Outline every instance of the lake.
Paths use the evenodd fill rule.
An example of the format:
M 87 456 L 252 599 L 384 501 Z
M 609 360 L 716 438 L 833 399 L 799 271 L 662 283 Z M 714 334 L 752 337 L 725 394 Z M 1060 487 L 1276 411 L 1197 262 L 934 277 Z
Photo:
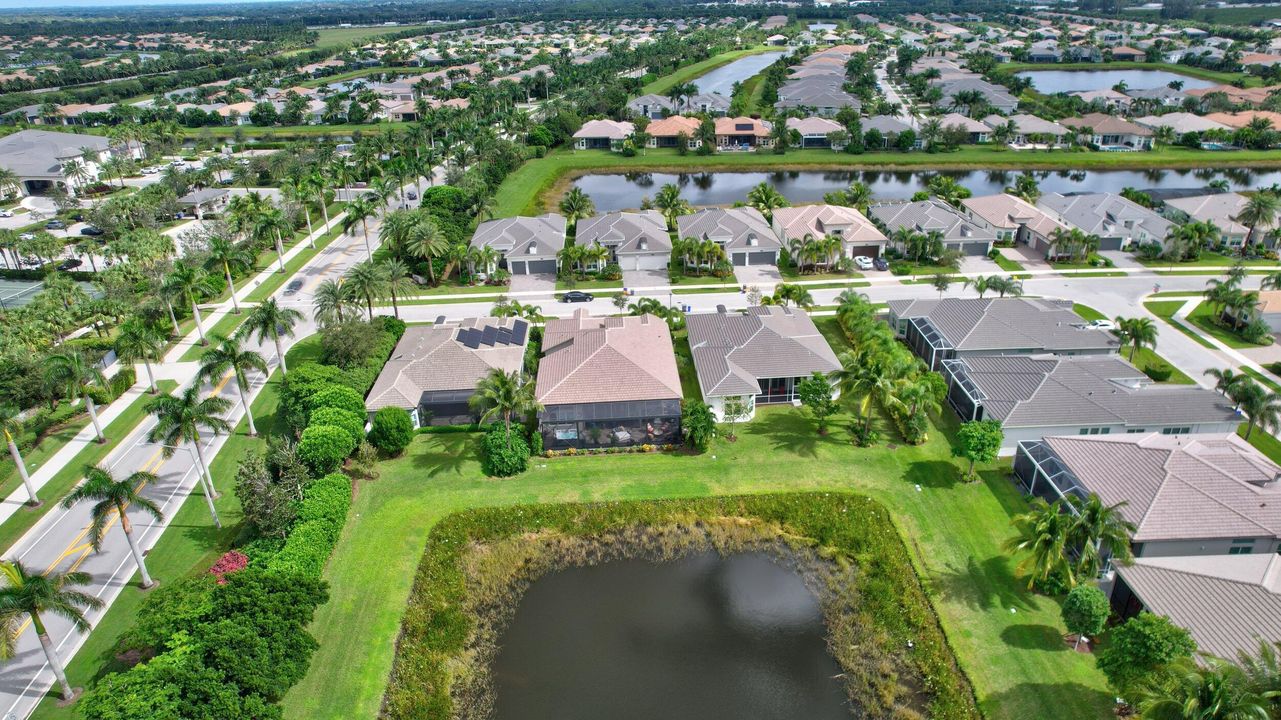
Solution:
M 1109 89 L 1123 81 L 1129 89 L 1150 89 L 1167 86 L 1172 81 L 1183 82 L 1183 90 L 1208 87 L 1217 84 L 1211 81 L 1162 70 L 1133 69 L 1129 70 L 1035 70 L 1020 72 L 1016 76 L 1032 79 L 1034 89 L 1045 94 L 1050 94 L 1092 90 Z
M 930 177 L 940 175 L 951 176 L 977 196 L 994 194 L 1013 184 L 1020 171 L 812 171 L 590 174 L 577 178 L 573 183 L 590 195 L 597 210 L 603 212 L 639 208 L 643 196 L 653 197 L 662 185 L 672 182 L 681 188 L 683 197 L 694 206 L 728 205 L 745 200 L 749 189 L 762 182 L 769 183 L 795 204 L 821 202 L 825 193 L 846 188 L 855 180 L 867 183 L 878 200 L 905 199 L 924 188 Z M 1143 170 L 1033 171 L 1042 192 L 1118 192 L 1124 188 L 1149 189 L 1201 188 L 1216 179 L 1226 179 L 1232 189 L 1252 189 L 1281 182 L 1281 171 L 1232 168 L 1185 170 L 1159 169 Z
M 836 678 L 842 671 L 826 649 L 826 631 L 818 602 L 797 574 L 757 552 L 723 557 L 715 553 L 698 553 L 668 564 L 629 559 L 562 571 L 537 579 L 525 594 L 502 638 L 492 669 L 496 692 L 495 720 L 718 720 L 851 720 L 842 684 Z
M 734 83 L 743 81 L 758 74 L 779 58 L 786 54 L 784 50 L 757 54 L 743 57 L 706 73 L 693 81 L 700 93 L 719 93 L 727 97 L 731 96 Z

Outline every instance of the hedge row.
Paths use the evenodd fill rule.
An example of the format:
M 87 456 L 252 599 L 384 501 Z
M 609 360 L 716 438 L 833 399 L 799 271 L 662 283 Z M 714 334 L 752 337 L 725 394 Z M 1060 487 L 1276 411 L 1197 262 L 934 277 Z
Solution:
M 352 499 L 351 480 L 341 473 L 332 473 L 312 482 L 305 491 L 303 501 L 299 504 L 297 520 L 282 548 L 268 563 L 269 571 L 293 573 L 319 579 L 343 529 Z
M 451 689 L 478 619 L 469 613 L 464 562 L 467 548 L 511 538 L 530 532 L 553 531 L 576 537 L 589 537 L 639 527 L 662 527 L 727 517 L 754 519 L 785 528 L 788 533 L 813 540 L 819 556 L 858 567 L 851 591 L 860 598 L 858 616 L 869 621 L 876 648 L 867 648 L 869 655 L 891 656 L 916 677 L 904 679 L 910 692 L 919 692 L 926 716 L 939 720 L 965 720 L 981 717 L 969 681 L 958 666 L 887 508 L 866 496 L 842 493 L 792 493 L 784 494 L 681 500 L 545 505 L 477 509 L 453 514 L 440 521 L 430 534 L 405 613 L 389 684 L 383 700 L 382 716 L 394 720 L 452 717 L 454 710 Z

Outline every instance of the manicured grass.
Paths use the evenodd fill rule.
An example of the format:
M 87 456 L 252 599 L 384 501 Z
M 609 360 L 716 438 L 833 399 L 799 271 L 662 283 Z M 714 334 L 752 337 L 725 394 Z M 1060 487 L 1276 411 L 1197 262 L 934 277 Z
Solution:
M 98 464 L 128 436 L 145 416 L 145 406 L 155 397 L 145 393 L 133 401 L 117 418 L 103 428 L 108 441 L 103 444 L 89 443 L 65 466 L 36 491 L 44 504 L 34 509 L 22 509 L 10 516 L 0 527 L 0 550 L 9 548 L 39 521 L 46 514 L 82 479 L 84 466 Z M 6 480 L 3 490 L 5 497 L 21 484 L 12 463 L 8 467 L 13 475 L 12 480 Z M 158 380 L 157 385 L 160 392 L 168 394 L 177 387 L 177 383 L 171 380 Z M 51 456 L 79 431 L 75 431 L 48 452 L 41 452 L 41 462 Z M 30 462 L 32 472 L 36 467 Z
M 1193 299 L 1202 297 L 1201 293 L 1191 290 L 1185 291 L 1163 291 L 1149 294 L 1148 297 L 1153 298 L 1157 298 L 1176 297 L 1188 299 Z
M 210 463 L 215 486 L 221 494 L 215 504 L 223 524 L 222 530 L 215 529 L 198 486 L 171 519 L 170 526 L 147 556 L 148 570 L 162 583 L 186 576 L 205 572 L 242 532 L 240 504 L 233 491 L 234 477 L 238 461 L 250 450 L 263 451 L 267 445 L 263 435 L 251 439 L 247 434 L 247 426 L 243 418 L 226 443 Z M 139 607 L 146 595 L 131 584 L 116 599 L 90 635 L 85 644 L 68 665 L 67 675 L 74 686 L 87 686 L 108 672 L 126 669 L 114 657 L 113 649 L 120 635 L 134 624 Z M 255 420 L 261 432 L 281 428 L 277 412 L 281 379 L 278 372 L 263 387 L 253 404 Z M 47 695 L 31 716 L 32 720 L 73 720 L 78 717 L 75 706 L 59 707 L 56 695 Z M 295 359 L 292 348 L 288 354 L 290 363 Z
M 249 310 L 243 307 L 240 315 L 238 315 L 230 311 L 217 322 L 210 326 L 206 325 L 205 330 L 206 335 L 212 343 L 212 338 L 215 334 L 230 337 L 245 319 Z M 203 353 L 209 348 L 196 342 L 183 353 L 177 361 L 181 362 L 198 361 Z
M 320 609 L 311 630 L 321 643 L 306 678 L 285 696 L 286 718 L 376 717 L 379 709 L 408 592 L 429 531 L 445 515 L 465 508 L 523 503 L 690 497 L 781 491 L 849 490 L 868 494 L 890 507 L 962 666 L 974 684 L 986 716 L 993 720 L 1037 718 L 1099 718 L 1111 711 L 1112 699 L 1091 657 L 1067 650 L 1056 601 L 1029 593 L 1014 572 L 1015 559 L 1001 549 L 1012 515 L 1026 508 L 1004 464 L 983 468 L 981 483 L 962 483 L 959 462 L 950 457 L 949 435 L 957 425 L 949 413 L 923 446 L 906 446 L 879 420 L 889 441 L 865 450 L 852 446 L 844 430 L 850 416 L 839 417 L 830 436 L 817 437 L 811 420 L 797 408 L 761 407 L 755 420 L 739 425 L 737 443 L 717 439 L 709 452 L 696 456 L 680 454 L 622 455 L 534 460 L 525 475 L 501 480 L 484 478 L 475 459 L 480 438 L 471 434 L 420 434 L 402 457 L 381 464 L 381 477 L 361 486 L 347 525 L 326 573 L 332 600 Z M 834 320 L 822 318 L 817 322 L 829 337 L 835 337 Z
M 1195 384 L 1195 380 L 1184 373 L 1152 349 L 1144 347 L 1131 357 L 1129 349 L 1122 349 L 1122 355 L 1140 370 L 1146 373 L 1147 369 L 1153 366 L 1164 366 L 1170 368 L 1172 372 L 1168 380 L 1163 382 L 1174 384 L 1185 384 L 1190 385 Z
M 461 285 L 452 281 L 432 287 L 418 287 L 414 290 L 410 300 L 427 297 L 445 295 L 503 295 L 510 292 L 510 287 L 505 285 Z M 621 287 L 621 282 L 614 282 L 613 286 Z
M 1281 384 L 1269 374 L 1261 373 L 1248 366 L 1239 366 L 1240 371 L 1266 386 L 1273 392 L 1281 392 Z
M 1239 349 L 1247 349 L 1260 347 L 1262 345 L 1245 341 L 1239 333 L 1226 325 L 1220 324 L 1208 302 L 1202 302 L 1193 310 L 1187 316 L 1188 321 L 1202 331 L 1230 348 Z
M 1103 63 L 1082 62 L 1078 63 L 1006 63 L 998 66 L 998 70 L 1013 72 L 1040 70 L 1067 70 L 1090 71 L 1113 70 L 1159 70 L 1207 80 L 1222 84 L 1228 84 L 1245 77 L 1247 86 L 1262 84 L 1258 78 L 1238 73 L 1222 72 L 1171 63 L 1151 63 L 1139 61 L 1114 61 Z
M 544 212 L 552 203 L 540 196 L 568 174 L 576 172 L 627 172 L 640 171 L 703 172 L 772 169 L 834 169 L 845 170 L 902 168 L 1009 169 L 1106 169 L 1185 168 L 1281 165 L 1281 150 L 1242 151 L 1212 154 L 1208 151 L 1171 147 L 1142 153 L 1078 152 L 1021 152 L 993 146 L 972 146 L 948 153 L 877 151 L 854 155 L 822 149 L 793 150 L 781 155 L 766 153 L 727 153 L 704 156 L 695 154 L 680 155 L 673 149 L 651 149 L 630 158 L 606 151 L 553 151 L 543 158 L 529 161 L 507 177 L 496 194 L 496 217 Z
M 993 261 L 1003 270 L 1010 272 L 1018 272 L 1024 270 L 1024 267 L 1018 262 L 1005 256 L 998 252 Z
M 1281 441 L 1264 430 L 1256 427 L 1248 439 L 1248 443 L 1274 462 L 1281 464 Z M 1247 425 L 1243 423 L 1238 429 L 1238 435 L 1244 439 Z
M 1104 314 L 1086 305 L 1079 303 L 1073 303 L 1073 311 L 1087 321 L 1100 320 L 1108 319 Z
M 1249 267 L 1277 267 L 1281 264 L 1276 261 L 1264 260 L 1243 260 L 1238 257 L 1206 252 L 1195 260 L 1180 262 L 1171 262 L 1159 259 L 1147 259 L 1136 256 L 1136 260 L 1145 266 L 1160 269 L 1171 269 L 1209 267 L 1219 267 L 1228 268 L 1240 262 Z
M 335 226 L 316 240 L 315 248 L 306 247 L 285 263 L 285 273 L 272 273 L 264 281 L 245 296 L 245 302 L 258 302 L 266 299 L 280 287 L 288 279 L 294 276 L 302 267 L 339 236 L 342 231 L 340 227 Z M 331 213 L 331 220 L 335 217 Z
M 395 26 L 369 27 L 345 27 L 323 28 L 316 30 L 318 36 L 313 45 L 318 48 L 334 48 L 381 36 L 428 27 L 427 25 L 399 25 Z
M 665 76 L 658 78 L 642 87 L 638 95 L 653 94 L 662 95 L 675 85 L 694 80 L 711 71 L 728 64 L 743 57 L 780 50 L 776 47 L 762 46 L 753 48 L 728 51 L 699 62 L 684 66 Z
M 1179 299 L 1178 301 L 1155 301 L 1144 303 L 1144 307 L 1149 311 L 1202 346 L 1212 350 L 1217 350 L 1216 346 L 1203 338 L 1196 332 L 1174 318 L 1174 314 L 1182 308 L 1185 302 Z

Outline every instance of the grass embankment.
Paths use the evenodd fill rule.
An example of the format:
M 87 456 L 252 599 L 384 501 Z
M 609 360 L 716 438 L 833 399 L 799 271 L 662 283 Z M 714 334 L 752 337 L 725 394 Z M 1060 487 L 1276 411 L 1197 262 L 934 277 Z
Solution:
M 1092 71 L 1123 70 L 1144 70 L 1163 71 L 1223 84 L 1231 84 L 1243 78 L 1247 87 L 1261 85 L 1261 79 L 1240 73 L 1223 72 L 1172 63 L 1152 63 L 1140 61 L 1112 61 L 1097 63 L 1089 62 L 1067 63 L 1005 63 L 996 67 L 1000 71 L 1016 72 L 1031 71 Z
M 1058 602 L 1027 591 L 1001 541 L 1010 536 L 1010 516 L 1027 508 L 1004 463 L 981 468 L 981 482 L 963 483 L 960 464 L 950 456 L 956 420 L 947 410 L 922 446 L 904 446 L 884 417 L 875 421 L 888 441 L 864 450 L 852 445 L 843 429 L 852 421 L 848 413 L 837 417 L 830 436 L 818 437 L 812 422 L 800 409 L 762 406 L 754 420 L 737 426 L 738 442 L 717 439 L 708 453 L 695 456 L 679 454 L 617 455 L 535 460 L 526 474 L 500 481 L 483 476 L 476 457 L 481 438 L 473 434 L 420 434 L 402 457 L 380 464 L 380 478 L 362 485 L 341 540 L 326 571 L 332 600 L 320 609 L 311 630 L 320 643 L 307 677 L 284 698 L 285 718 L 314 720 L 377 716 L 390 672 L 398 632 L 413 579 L 430 531 L 445 516 L 463 509 L 521 504 L 705 497 L 773 492 L 840 491 L 867 494 L 889 508 L 962 667 L 972 681 L 984 713 L 991 720 L 1038 718 L 1096 719 L 1110 712 L 1113 700 L 1091 657 L 1073 652 L 1064 644 Z M 831 317 L 817 320 L 831 341 L 842 341 Z
M 696 500 L 547 505 L 480 509 L 451 515 L 434 527 L 411 594 L 383 715 L 392 720 L 423 717 L 446 707 L 465 717 L 482 712 L 493 699 L 489 665 L 498 647 L 497 632 L 529 583 L 548 572 L 626 557 L 673 558 L 693 552 L 763 550 L 790 560 L 812 577 L 827 578 L 815 588 L 821 597 L 832 653 L 844 671 L 841 680 L 851 704 L 873 717 L 912 713 L 910 708 L 927 706 L 929 717 L 943 719 L 973 718 L 977 713 L 972 690 L 959 669 L 885 506 L 862 495 L 842 493 L 793 493 Z
M 1144 303 L 1145 309 L 1207 349 L 1216 350 L 1216 346 L 1202 337 L 1201 335 L 1174 318 L 1175 314 L 1185 305 L 1186 301 L 1182 300 L 1168 300 L 1164 301 L 1153 301 Z
M 1187 316 L 1187 321 L 1203 332 L 1229 347 L 1235 349 L 1250 349 L 1260 347 L 1269 343 L 1254 343 L 1247 341 L 1235 330 L 1221 322 L 1209 302 L 1200 302 Z
M 117 418 L 103 428 L 108 442 L 101 444 L 90 442 L 64 467 L 36 491 L 43 503 L 39 508 L 19 510 L 0 525 L 0 550 L 9 548 L 51 510 L 82 479 L 84 466 L 99 464 L 134 430 L 144 417 L 145 407 L 155 396 L 145 393 L 133 401 Z M 87 420 L 74 430 L 69 428 L 54 435 L 70 432 L 54 445 L 49 437 L 37 452 L 28 454 L 26 458 L 31 472 L 49 459 L 87 424 Z M 10 461 L 6 468 L 12 474 L 12 478 L 7 478 L 0 492 L 6 497 L 20 485 L 15 466 Z M 173 380 L 158 380 L 157 385 L 160 392 L 168 394 L 178 386 Z
M 1281 166 L 1281 150 L 1240 151 L 1223 153 L 1172 147 L 1141 153 L 1077 152 L 1066 151 L 1024 152 L 991 146 L 972 146 L 948 153 L 877 151 L 854 155 L 821 149 L 793 150 L 781 155 L 770 152 L 679 155 L 674 149 L 651 149 L 630 158 L 607 151 L 585 151 L 557 150 L 540 159 L 530 160 L 506 178 L 497 191 L 495 214 L 499 217 L 543 212 L 555 204 L 550 197 L 540 197 L 568 175 L 593 172 L 722 172 L 795 169 L 799 170 L 972 169 L 1082 169 L 1203 168 L 1211 164 L 1216 167 Z
M 341 27 L 321 28 L 317 30 L 317 38 L 311 45 L 317 48 L 335 48 L 365 40 L 406 31 L 426 28 L 430 26 L 420 24 L 405 25 L 360 27 Z
M 779 51 L 777 47 L 761 46 L 757 47 L 728 51 L 704 60 L 684 66 L 665 76 L 658 78 L 643 86 L 637 95 L 653 94 L 662 95 L 675 85 L 695 80 L 707 73 L 741 58 L 772 51 Z

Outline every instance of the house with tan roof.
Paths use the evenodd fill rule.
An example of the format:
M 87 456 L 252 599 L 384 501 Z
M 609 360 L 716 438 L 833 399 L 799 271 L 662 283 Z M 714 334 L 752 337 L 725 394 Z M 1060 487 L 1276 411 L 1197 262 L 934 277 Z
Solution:
M 1262 119 L 1267 121 L 1272 129 L 1281 129 L 1281 113 L 1269 111 L 1260 111 L 1249 110 L 1231 113 L 1217 112 L 1203 116 L 1208 120 L 1219 123 L 1233 129 L 1239 129 L 1245 127 L 1256 119 Z
M 1055 232 L 1069 227 L 1044 211 L 1016 196 L 1002 193 L 994 195 L 967 198 L 961 201 L 968 216 L 978 223 L 984 224 L 996 233 L 998 240 L 1016 242 L 1024 245 L 1044 256 L 1048 256 L 1052 252 Z
M 1059 122 L 1063 125 L 1088 132 L 1087 142 L 1103 150 L 1119 150 L 1140 151 L 1152 149 L 1153 133 L 1150 129 L 1115 116 L 1101 113 L 1091 113 L 1079 118 L 1066 118 Z
M 715 132 L 717 148 L 721 150 L 743 150 L 758 147 L 773 147 L 774 142 L 771 136 L 772 126 L 769 122 L 757 118 L 745 117 L 722 117 L 715 119 Z
M 580 150 L 591 149 L 598 149 L 615 150 L 621 147 L 624 141 L 634 133 L 635 127 L 633 123 L 616 121 L 604 119 L 586 121 L 579 130 L 574 133 L 575 148 Z
M 1220 231 L 1219 241 L 1231 246 L 1239 248 L 1244 244 L 1249 232 L 1248 226 L 1238 220 L 1249 200 L 1239 193 L 1214 193 L 1203 195 L 1166 199 L 1165 204 L 1166 215 L 1177 222 L 1181 223 L 1193 220 L 1213 223 Z M 1265 244 L 1271 245 L 1275 243 L 1275 237 L 1262 228 L 1260 234 Z
M 833 133 L 840 133 L 845 132 L 845 128 L 838 122 L 825 118 L 815 117 L 807 118 L 787 118 L 785 122 L 788 129 L 797 131 L 801 138 L 801 148 L 833 148 L 829 136 Z M 844 148 L 843 144 L 833 149 L 838 149 Z
M 679 444 L 682 390 L 670 331 L 665 321 L 652 315 L 613 317 L 593 317 L 581 308 L 571 317 L 549 320 L 544 328 L 543 355 L 539 365 L 535 394 L 543 409 L 539 414 L 539 429 L 546 449 Z
M 676 147 L 680 141 L 680 135 L 686 136 L 687 149 L 694 150 L 702 146 L 702 141 L 698 139 L 697 134 L 701 121 L 697 118 L 677 115 L 651 121 L 644 130 L 649 137 L 647 143 L 650 148 L 669 147 Z
M 1128 46 L 1117 46 L 1111 49 L 1112 59 L 1116 61 L 1142 61 L 1146 59 L 1146 51 Z
M 952 112 L 940 117 L 940 125 L 946 130 L 958 131 L 966 134 L 967 140 L 970 144 L 987 143 L 992 129 L 983 123 L 960 113 Z
M 774 209 L 772 216 L 772 228 L 783 245 L 808 236 L 812 238 L 836 237 L 842 240 L 842 256 L 852 258 L 858 255 L 877 259 L 883 252 L 888 239 L 872 222 L 856 209 L 842 206 L 826 204 L 815 204 Z
M 495 369 L 508 373 L 521 371 L 529 338 L 529 324 L 523 319 L 485 317 L 449 322 L 442 316 L 432 325 L 413 325 L 407 328 L 378 377 L 366 400 L 366 407 L 371 414 L 384 407 L 399 407 L 408 411 L 416 426 L 474 423 L 477 417 L 468 404 L 478 382 Z

